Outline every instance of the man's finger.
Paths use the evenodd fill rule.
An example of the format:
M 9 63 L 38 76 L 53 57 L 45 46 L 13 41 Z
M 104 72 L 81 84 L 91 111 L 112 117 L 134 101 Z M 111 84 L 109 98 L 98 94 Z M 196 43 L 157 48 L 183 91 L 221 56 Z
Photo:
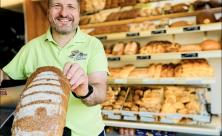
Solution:
M 72 63 L 71 62 L 67 62 L 64 67 L 63 71 L 64 75 L 68 75 L 67 74 L 72 65 Z
M 84 76 L 84 73 L 82 71 L 78 70 L 77 70 L 75 74 L 70 80 L 70 84 L 73 85 L 82 77 L 80 76 Z
M 74 76 L 76 75 L 74 74 L 77 74 L 79 70 L 80 72 L 80 66 L 77 64 L 72 64 L 70 68 L 67 73 L 67 75 L 66 75 L 68 79 L 70 79 Z

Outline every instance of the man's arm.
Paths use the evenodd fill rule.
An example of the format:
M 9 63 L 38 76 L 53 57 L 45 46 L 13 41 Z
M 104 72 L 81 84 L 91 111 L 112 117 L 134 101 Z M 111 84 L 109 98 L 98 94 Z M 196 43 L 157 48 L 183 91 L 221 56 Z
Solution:
M 3 80 L 10 80 L 9 76 L 6 74 L 0 69 L 0 86 Z
M 107 78 L 107 73 L 105 72 L 95 72 L 89 75 L 88 76 L 89 84 L 92 85 L 93 89 L 93 93 L 88 97 L 87 98 L 82 100 L 85 104 L 91 106 L 95 105 L 100 104 L 105 101 L 106 96 Z

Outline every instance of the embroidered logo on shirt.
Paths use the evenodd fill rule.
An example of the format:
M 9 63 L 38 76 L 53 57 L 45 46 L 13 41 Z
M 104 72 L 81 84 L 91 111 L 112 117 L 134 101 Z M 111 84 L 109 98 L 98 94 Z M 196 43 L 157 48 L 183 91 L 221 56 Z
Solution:
M 87 54 L 83 54 L 85 53 L 78 51 L 80 50 L 74 50 L 76 51 L 72 51 L 70 56 L 68 56 L 76 61 L 81 60 L 86 60 Z

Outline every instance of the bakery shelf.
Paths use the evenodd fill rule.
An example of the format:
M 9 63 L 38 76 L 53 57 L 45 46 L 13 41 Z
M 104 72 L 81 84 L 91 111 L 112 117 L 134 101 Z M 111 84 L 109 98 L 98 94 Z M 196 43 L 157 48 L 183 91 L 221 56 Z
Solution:
M 162 85 L 170 85 L 174 84 L 183 85 L 207 85 L 215 83 L 215 80 L 212 78 L 201 78 L 203 77 L 197 78 L 173 78 L 141 78 L 111 78 L 112 77 L 108 78 L 108 84 L 124 84 L 133 85 L 137 84 L 146 85 L 151 85 L 155 84 Z
M 97 38 L 104 41 L 115 40 L 126 39 L 139 38 L 153 36 L 166 35 L 173 34 L 190 33 L 197 32 L 201 32 L 212 31 L 221 30 L 222 24 L 221 22 L 217 22 L 217 23 L 206 24 L 200 25 L 187 26 L 183 27 L 170 28 L 166 29 L 152 30 L 148 31 L 134 32 L 126 32 L 118 33 L 106 34 L 96 35 Z
M 198 134 L 211 135 L 217 135 L 219 136 L 221 131 L 221 117 L 213 117 L 211 123 L 207 124 L 189 126 L 183 125 L 176 125 L 164 124 L 150 123 L 136 122 L 122 121 L 104 120 L 105 125 L 108 126 L 118 127 L 131 128 L 144 129 L 155 130 L 166 131 L 170 131 L 184 133 Z
M 134 55 L 130 55 L 112 56 L 108 56 L 108 61 L 113 62 L 117 62 L 124 61 L 122 62 L 139 61 L 157 60 L 161 60 L 178 59 L 190 59 L 207 58 L 221 58 L 222 56 L 222 51 L 220 50 L 216 50 L 214 51 L 202 51 L 194 52 L 174 53 L 165 53 L 151 54 L 145 55 L 147 54 Z
M 179 13 L 173 14 L 169 14 L 157 16 L 143 17 L 139 17 L 134 19 L 122 20 L 115 21 L 109 22 L 98 23 L 94 24 L 82 25 L 80 26 L 82 30 L 83 29 L 92 28 L 104 26 L 117 25 L 133 23 L 137 23 L 145 21 L 154 20 L 158 20 L 164 18 L 168 18 L 170 19 L 182 17 L 195 16 L 201 12 L 208 11 L 206 12 L 216 13 L 221 12 L 222 8 L 213 8 L 211 9 L 205 10 L 201 10 L 193 12 Z

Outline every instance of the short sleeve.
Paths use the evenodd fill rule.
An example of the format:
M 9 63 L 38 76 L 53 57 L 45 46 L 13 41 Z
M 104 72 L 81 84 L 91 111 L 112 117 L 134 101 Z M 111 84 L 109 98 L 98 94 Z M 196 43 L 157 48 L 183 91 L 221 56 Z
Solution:
M 24 72 L 25 67 L 25 63 L 28 56 L 27 57 L 27 52 L 28 52 L 26 47 L 24 46 L 23 46 L 16 55 L 3 69 L 4 72 L 11 78 L 17 80 L 22 80 L 27 78 Z
M 93 39 L 95 40 L 92 44 L 91 53 L 88 64 L 87 69 L 87 73 L 90 74 L 94 72 L 103 71 L 108 72 L 108 66 L 107 57 L 106 57 L 104 49 L 102 43 L 97 39 Z

